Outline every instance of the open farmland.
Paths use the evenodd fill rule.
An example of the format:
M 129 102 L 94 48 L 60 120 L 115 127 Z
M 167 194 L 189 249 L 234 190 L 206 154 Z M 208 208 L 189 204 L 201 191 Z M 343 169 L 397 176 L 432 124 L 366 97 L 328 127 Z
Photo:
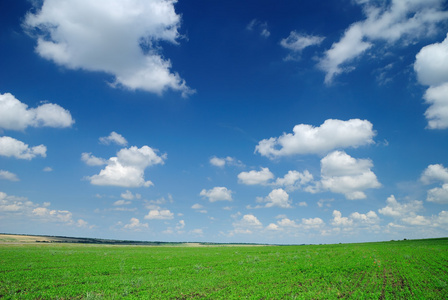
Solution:
M 238 298 L 261 299 L 448 299 L 448 239 L 429 239 L 374 243 L 325 245 L 245 247 L 240 246 L 228 247 L 213 246 L 207 247 L 161 247 L 40 243 L 32 244 L 0 244 L 0 298 L 9 299 L 108 299 L 131 298 L 176 299 L 204 298 L 213 299 L 234 299 Z

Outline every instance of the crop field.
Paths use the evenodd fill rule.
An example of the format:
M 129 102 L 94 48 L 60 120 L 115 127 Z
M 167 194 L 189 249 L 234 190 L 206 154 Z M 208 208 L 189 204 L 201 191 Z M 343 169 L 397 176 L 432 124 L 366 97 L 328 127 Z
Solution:
M 0 299 L 196 299 L 364 299 L 448 299 L 448 239 L 429 239 L 374 243 L 294 246 L 203 246 L 199 247 L 169 246 L 160 247 L 148 246 L 129 246 L 42 243 L 26 244 L 0 244 Z

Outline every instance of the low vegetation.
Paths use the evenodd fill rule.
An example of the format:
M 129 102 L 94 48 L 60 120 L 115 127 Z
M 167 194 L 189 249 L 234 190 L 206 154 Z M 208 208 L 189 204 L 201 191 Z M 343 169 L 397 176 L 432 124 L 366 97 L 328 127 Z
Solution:
M 195 298 L 218 299 L 378 299 L 448 299 L 448 239 L 429 239 L 356 244 L 290 246 L 268 246 L 260 247 L 244 246 L 224 247 L 215 245 L 202 247 L 74 244 L 64 243 L 0 244 L 0 298 L 9 299 L 120 299 L 124 298 L 163 299 L 190 299 Z

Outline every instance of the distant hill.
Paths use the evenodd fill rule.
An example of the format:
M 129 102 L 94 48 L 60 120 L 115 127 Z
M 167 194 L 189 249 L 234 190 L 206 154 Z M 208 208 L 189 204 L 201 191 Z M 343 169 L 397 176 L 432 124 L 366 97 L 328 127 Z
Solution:
M 150 241 L 115 240 L 107 239 L 89 238 L 75 237 L 57 236 L 35 235 L 8 234 L 4 233 L 0 233 L 0 244 L 11 244 L 34 243 L 72 243 L 93 244 L 116 245 L 137 245 L 160 246 L 188 246 L 192 247 L 215 246 L 232 246 L 236 245 L 241 246 L 247 245 L 248 246 L 263 246 L 262 244 L 240 243 L 229 244 L 223 243 L 209 243 L 187 242 L 172 242 Z
M 56 236 L 34 235 L 5 234 L 0 234 L 0 243 L 73 243 L 96 244 L 111 244 L 134 245 L 179 245 L 185 243 L 159 242 L 158 241 L 152 242 L 141 241 L 119 240 L 100 239 L 94 238 L 82 238 L 76 237 Z

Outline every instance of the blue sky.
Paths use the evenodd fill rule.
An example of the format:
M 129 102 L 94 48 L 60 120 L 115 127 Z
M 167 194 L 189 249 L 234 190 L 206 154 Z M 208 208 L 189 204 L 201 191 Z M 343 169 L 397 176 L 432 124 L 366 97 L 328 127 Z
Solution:
M 7 1 L 0 2 L 0 232 L 144 240 L 281 243 L 288 244 L 354 242 L 448 236 L 448 2 L 440 0 L 376 0 L 310 1 L 127 1 Z

